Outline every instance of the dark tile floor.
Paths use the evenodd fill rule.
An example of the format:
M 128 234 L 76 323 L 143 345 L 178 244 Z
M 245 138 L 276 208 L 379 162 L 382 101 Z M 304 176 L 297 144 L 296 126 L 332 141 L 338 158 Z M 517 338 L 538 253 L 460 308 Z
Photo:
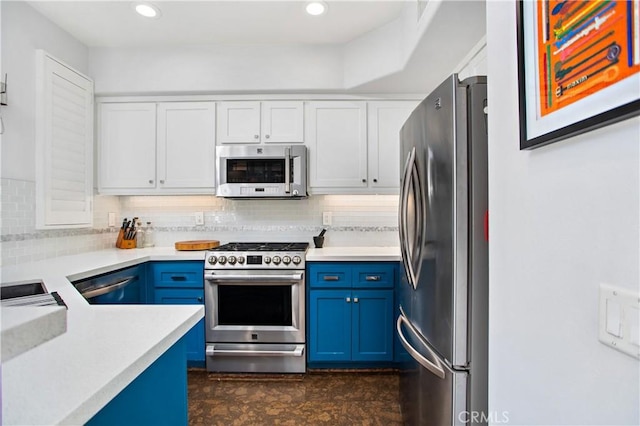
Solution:
M 397 372 L 310 372 L 304 375 L 265 375 L 257 376 L 219 375 L 201 370 L 190 370 L 188 374 L 189 425 L 380 425 L 402 425 L 398 396 L 399 378 Z

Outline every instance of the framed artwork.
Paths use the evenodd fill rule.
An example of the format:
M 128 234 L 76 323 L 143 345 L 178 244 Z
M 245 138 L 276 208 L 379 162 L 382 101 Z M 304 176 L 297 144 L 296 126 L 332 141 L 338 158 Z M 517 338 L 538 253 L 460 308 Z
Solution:
M 517 20 L 520 123 L 520 149 L 531 149 L 586 132 L 640 114 L 640 0 L 518 0 L 517 5 Z

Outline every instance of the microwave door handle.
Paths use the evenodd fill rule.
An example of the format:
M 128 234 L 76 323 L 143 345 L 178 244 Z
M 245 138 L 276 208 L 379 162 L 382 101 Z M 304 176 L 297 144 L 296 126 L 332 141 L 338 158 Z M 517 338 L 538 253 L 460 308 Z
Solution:
M 286 147 L 285 150 L 285 193 L 289 194 L 290 192 L 291 187 L 290 176 L 290 147 Z

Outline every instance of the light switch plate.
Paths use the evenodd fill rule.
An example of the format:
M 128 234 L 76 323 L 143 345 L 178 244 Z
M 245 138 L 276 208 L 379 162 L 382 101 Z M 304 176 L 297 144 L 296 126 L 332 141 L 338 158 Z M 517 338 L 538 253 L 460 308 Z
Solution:
M 639 344 L 640 338 L 640 327 L 638 323 L 639 319 L 640 305 L 640 294 L 627 289 L 621 288 L 606 284 L 601 284 L 599 292 L 599 339 L 602 343 L 631 356 L 640 359 L 640 348 Z
M 116 216 L 115 212 L 109 212 L 108 215 L 108 226 L 110 227 L 114 227 L 116 224 Z

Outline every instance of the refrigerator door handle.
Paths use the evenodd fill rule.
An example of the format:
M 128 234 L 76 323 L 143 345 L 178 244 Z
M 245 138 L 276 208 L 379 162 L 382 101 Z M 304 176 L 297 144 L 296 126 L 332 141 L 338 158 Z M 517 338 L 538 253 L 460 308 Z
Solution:
M 399 234 L 401 255 L 406 275 L 410 285 L 415 289 L 417 288 L 417 278 L 413 269 L 411 254 L 407 246 L 407 235 L 408 193 L 414 174 L 416 151 L 414 146 L 408 156 L 405 166 L 400 196 L 399 211 Z
M 421 365 L 439 378 L 444 379 L 445 377 L 445 371 L 442 364 L 435 353 L 425 344 L 423 343 L 421 338 L 417 334 L 403 313 L 398 318 L 396 326 L 399 338 L 402 344 L 409 354 Z M 423 345 L 435 362 L 432 362 L 421 354 L 414 348 L 413 348 L 404 335 L 402 331 L 402 326 L 403 322 L 407 327 L 407 328 Z

